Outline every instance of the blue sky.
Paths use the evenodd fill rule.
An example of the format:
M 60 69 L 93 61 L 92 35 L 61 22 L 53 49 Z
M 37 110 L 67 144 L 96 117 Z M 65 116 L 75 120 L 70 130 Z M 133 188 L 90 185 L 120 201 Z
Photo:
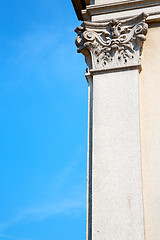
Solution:
M 70 0 L 0 0 L 0 136 L 0 240 L 85 240 L 86 204 L 86 179 L 87 135 L 87 85 L 84 75 L 86 66 L 82 55 L 76 53 L 76 47 L 74 43 L 76 35 L 73 30 L 80 24 L 77 19 Z

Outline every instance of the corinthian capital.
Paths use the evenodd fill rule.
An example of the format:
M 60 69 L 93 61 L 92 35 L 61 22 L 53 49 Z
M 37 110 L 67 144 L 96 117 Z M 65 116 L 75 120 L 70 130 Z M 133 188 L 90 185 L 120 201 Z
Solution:
M 115 68 L 136 65 L 140 64 L 140 58 L 142 51 L 142 47 L 143 43 L 146 39 L 146 35 L 148 30 L 148 26 L 145 21 L 148 15 L 144 13 L 136 17 L 121 21 L 114 19 L 109 22 L 88 22 L 86 21 L 82 23 L 81 27 L 77 27 L 75 31 L 78 35 L 76 39 L 77 51 L 82 53 L 85 57 L 89 70 L 97 70 Z

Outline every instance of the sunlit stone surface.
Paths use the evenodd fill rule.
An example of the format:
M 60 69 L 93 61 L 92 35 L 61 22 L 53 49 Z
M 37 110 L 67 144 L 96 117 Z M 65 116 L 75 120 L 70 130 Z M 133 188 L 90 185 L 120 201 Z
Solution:
M 84 20 L 83 24 L 76 29 L 77 36 L 76 43 L 78 52 L 83 54 L 88 67 L 86 75 L 89 87 L 88 102 L 89 111 L 88 130 L 88 192 L 87 215 L 87 239 L 90 240 L 160 240 L 160 230 L 159 226 L 160 218 L 160 165 L 159 161 L 160 155 L 160 109 L 159 105 L 160 99 L 160 85 L 159 81 L 160 71 L 160 2 L 153 0 L 120 0 L 111 1 L 100 0 L 90 1 L 91 5 L 84 1 L 86 5 L 80 8 L 75 8 L 80 20 Z

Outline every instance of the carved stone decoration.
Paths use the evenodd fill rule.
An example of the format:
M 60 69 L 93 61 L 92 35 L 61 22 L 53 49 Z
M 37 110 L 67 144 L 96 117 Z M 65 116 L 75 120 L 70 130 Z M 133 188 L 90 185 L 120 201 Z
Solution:
M 146 22 L 145 22 L 148 15 L 143 13 L 136 17 L 121 21 L 114 19 L 109 22 L 88 22 L 86 21 L 82 23 L 81 27 L 77 27 L 75 31 L 78 35 L 76 39 L 77 51 L 82 53 L 85 57 L 89 70 L 93 69 L 94 70 L 108 69 L 112 68 L 121 67 L 140 64 L 140 58 L 142 51 L 142 47 L 143 43 L 146 39 L 146 35 L 148 30 L 148 26 Z

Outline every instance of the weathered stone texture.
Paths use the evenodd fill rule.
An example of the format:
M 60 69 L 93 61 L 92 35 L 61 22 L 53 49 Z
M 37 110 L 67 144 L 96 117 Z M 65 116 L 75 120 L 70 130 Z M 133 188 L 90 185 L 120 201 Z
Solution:
M 139 111 L 138 88 L 138 69 L 131 70 L 93 75 L 93 102 L 92 157 L 92 232 L 93 240 L 105 239 L 116 240 L 144 240 L 143 215 L 142 197 L 141 174 L 140 143 L 139 128 Z

